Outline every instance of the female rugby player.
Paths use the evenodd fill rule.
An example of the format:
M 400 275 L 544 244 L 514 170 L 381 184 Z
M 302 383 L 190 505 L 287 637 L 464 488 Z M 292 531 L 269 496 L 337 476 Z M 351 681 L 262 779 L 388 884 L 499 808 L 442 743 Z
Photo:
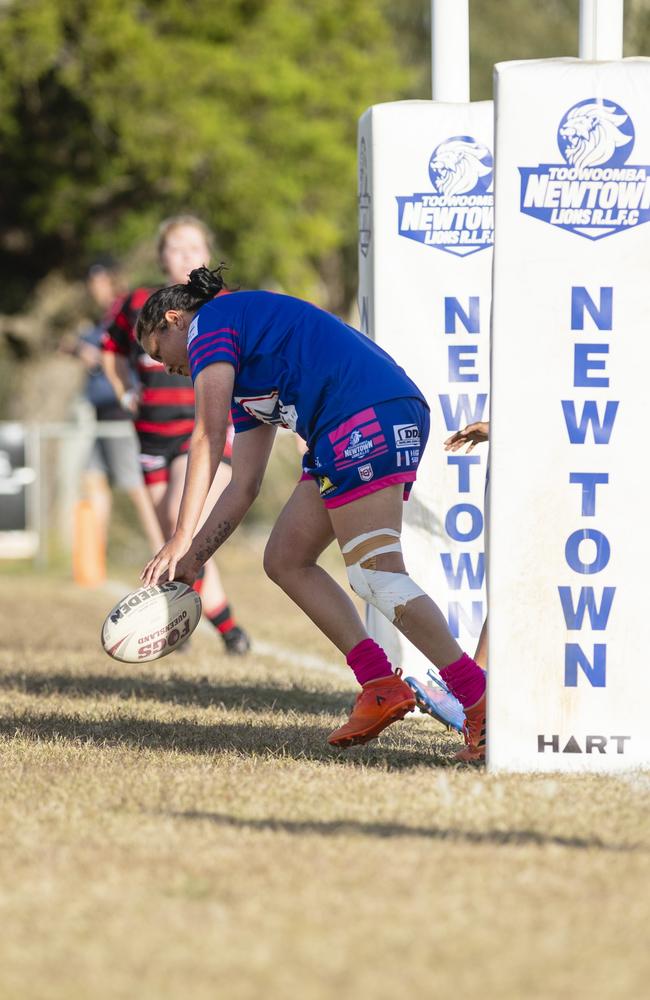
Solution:
M 175 533 L 143 570 L 144 585 L 155 583 L 164 575 L 191 583 L 207 558 L 231 535 L 256 497 L 278 425 L 288 427 L 307 441 L 302 477 L 274 526 L 263 559 L 266 571 L 346 657 L 362 687 L 348 722 L 329 736 L 329 743 L 342 747 L 368 741 L 415 706 L 413 692 L 390 665 L 383 649 L 368 637 L 353 602 L 316 561 L 335 536 L 340 547 L 351 587 L 362 599 L 373 604 L 437 666 L 446 684 L 465 708 L 467 745 L 457 756 L 460 761 L 479 761 L 485 758 L 485 674 L 459 647 L 437 605 L 410 579 L 404 564 L 400 542 L 403 501 L 410 491 L 429 431 L 429 409 L 419 389 L 390 357 L 367 338 L 332 315 L 296 298 L 262 291 L 242 291 L 218 297 L 224 286 L 220 270 L 192 270 L 188 284 L 170 286 L 151 295 L 138 317 L 137 338 L 146 352 L 172 374 L 192 375 L 196 397 L 196 421 L 191 441 L 188 471 Z M 224 449 L 230 409 L 235 427 L 232 479 L 194 538 L 212 479 Z
M 170 536 L 177 517 L 185 474 L 190 438 L 194 424 L 194 393 L 190 378 L 169 375 L 142 350 L 135 337 L 135 325 L 140 308 L 152 293 L 152 288 L 138 288 L 128 295 L 106 330 L 102 343 L 104 368 L 118 398 L 133 417 L 140 444 L 140 459 L 143 475 L 165 538 Z M 158 249 L 160 264 L 171 284 L 186 282 L 191 269 L 207 262 L 211 255 L 213 239 L 211 231 L 202 221 L 192 216 L 182 215 L 165 220 L 159 230 Z M 210 559 L 195 587 L 201 593 L 205 616 L 221 636 L 227 653 L 238 655 L 247 652 L 250 646 L 247 634 L 235 623 L 215 562 Z M 210 500 L 214 502 L 230 478 L 230 439 L 217 469 Z M 130 374 L 131 366 L 135 371 L 141 386 L 140 393 L 133 391 Z

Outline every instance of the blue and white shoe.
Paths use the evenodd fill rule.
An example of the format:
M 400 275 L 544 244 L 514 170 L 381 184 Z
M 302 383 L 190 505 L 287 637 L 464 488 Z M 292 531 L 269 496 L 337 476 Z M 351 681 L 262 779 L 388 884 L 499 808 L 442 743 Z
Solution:
M 417 705 L 424 713 L 428 714 L 449 729 L 454 729 L 462 733 L 465 720 L 465 714 L 462 704 L 452 695 L 442 679 L 434 670 L 429 670 L 428 675 L 433 683 L 424 682 L 412 677 L 404 677 L 405 681 L 414 692 Z

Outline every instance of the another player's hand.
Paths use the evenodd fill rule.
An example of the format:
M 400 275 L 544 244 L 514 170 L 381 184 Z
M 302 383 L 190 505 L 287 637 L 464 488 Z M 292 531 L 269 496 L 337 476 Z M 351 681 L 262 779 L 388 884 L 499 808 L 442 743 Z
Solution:
M 132 416 L 136 416 L 138 415 L 140 403 L 138 390 L 129 387 L 122 395 L 119 400 L 121 408 Z
M 156 585 L 164 575 L 166 579 L 174 580 L 178 563 L 189 550 L 191 543 L 191 539 L 177 531 L 172 537 L 146 565 L 141 575 L 144 586 Z
M 467 445 L 466 453 L 471 452 L 476 444 L 487 441 L 489 436 L 489 423 L 483 421 L 470 424 L 450 436 L 444 443 L 445 450 L 454 452 Z

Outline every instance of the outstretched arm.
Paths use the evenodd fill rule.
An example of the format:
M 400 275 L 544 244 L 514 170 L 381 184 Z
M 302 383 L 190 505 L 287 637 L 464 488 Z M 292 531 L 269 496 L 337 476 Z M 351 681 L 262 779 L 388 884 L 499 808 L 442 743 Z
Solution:
M 175 578 L 191 585 L 197 577 L 201 567 L 235 530 L 257 497 L 275 437 L 276 427 L 261 424 L 260 426 L 236 435 L 233 446 L 231 480 L 219 498 L 203 526 L 194 539 L 188 552 L 177 564 Z
M 173 580 L 177 562 L 189 549 L 210 488 L 223 454 L 234 381 L 234 369 L 229 363 L 220 362 L 208 366 L 199 373 L 195 383 L 195 425 L 191 438 L 187 470 L 176 529 L 172 537 L 144 568 L 141 578 L 145 585 L 156 584 L 164 572 Z

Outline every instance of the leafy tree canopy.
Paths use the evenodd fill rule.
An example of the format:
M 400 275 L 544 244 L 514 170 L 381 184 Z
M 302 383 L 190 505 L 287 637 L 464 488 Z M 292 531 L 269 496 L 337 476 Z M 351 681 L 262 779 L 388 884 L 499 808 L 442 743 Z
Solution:
M 149 235 L 162 216 L 181 210 L 194 210 L 213 225 L 239 282 L 253 285 L 273 280 L 296 292 L 312 293 L 324 274 L 339 272 L 333 298 L 345 299 L 356 276 L 341 276 L 340 252 L 355 243 L 356 124 L 359 114 L 370 104 L 407 94 L 412 71 L 401 66 L 389 23 L 377 0 L 146 0 L 9 0 L 0 12 L 0 260 L 4 276 L 0 310 L 19 309 L 35 280 L 57 265 L 75 273 L 95 250 L 122 252 L 137 239 Z
M 214 227 L 235 281 L 251 286 L 274 282 L 293 292 L 313 296 L 340 310 L 350 303 L 356 288 L 356 127 L 363 109 L 380 101 L 430 97 L 430 0 L 0 0 L 0 313 L 23 310 L 37 281 L 56 267 L 77 278 L 93 253 L 109 251 L 119 255 L 153 232 L 162 216 L 181 211 L 195 211 Z M 494 61 L 577 54 L 579 0 L 471 0 L 472 99 L 490 99 Z M 650 0 L 626 0 L 626 55 L 647 52 L 650 45 Z

